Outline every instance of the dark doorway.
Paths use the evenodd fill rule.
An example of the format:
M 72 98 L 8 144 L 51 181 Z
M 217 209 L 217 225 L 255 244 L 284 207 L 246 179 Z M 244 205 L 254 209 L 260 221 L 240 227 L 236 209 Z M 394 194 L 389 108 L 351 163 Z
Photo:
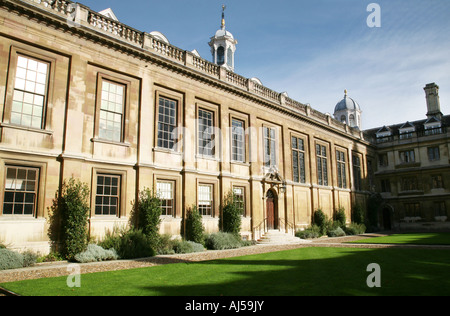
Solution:
M 384 230 L 390 230 L 392 229 L 391 216 L 391 210 L 388 208 L 386 206 L 383 210 L 383 224 Z
M 268 229 L 278 229 L 278 213 L 277 202 L 278 200 L 276 192 L 271 189 L 267 192 L 266 197 L 267 222 Z

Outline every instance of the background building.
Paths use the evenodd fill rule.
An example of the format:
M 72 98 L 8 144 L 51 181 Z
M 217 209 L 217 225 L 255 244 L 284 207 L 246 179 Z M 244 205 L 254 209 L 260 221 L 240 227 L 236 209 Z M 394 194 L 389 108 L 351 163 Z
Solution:
M 417 230 L 442 229 L 448 229 L 448 213 L 450 198 L 450 189 L 449 140 L 448 128 L 450 121 L 450 116 L 441 114 L 439 96 L 439 88 L 434 82 L 425 86 L 427 110 L 426 119 L 410 122 L 406 122 L 391 126 L 385 126 L 366 131 L 366 135 L 372 138 L 377 147 L 378 166 L 375 174 L 377 191 L 380 192 L 385 202 L 380 214 L 380 223 L 385 229 L 396 228 Z

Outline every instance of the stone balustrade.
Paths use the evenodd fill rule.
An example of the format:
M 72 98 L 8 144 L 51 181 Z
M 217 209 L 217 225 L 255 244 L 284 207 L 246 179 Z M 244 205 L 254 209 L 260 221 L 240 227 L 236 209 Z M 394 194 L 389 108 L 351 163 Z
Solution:
M 69 26 L 87 28 L 148 51 L 164 58 L 231 85 L 236 88 L 246 91 L 280 106 L 291 110 L 329 127 L 357 138 L 364 139 L 363 133 L 348 126 L 336 120 L 329 115 L 320 112 L 313 109 L 309 106 L 289 98 L 283 94 L 279 93 L 217 65 L 195 55 L 191 52 L 180 49 L 172 45 L 162 41 L 145 32 L 138 31 L 126 25 L 102 15 L 81 4 L 73 2 L 69 0 L 20 0 L 21 2 L 28 3 L 66 19 Z

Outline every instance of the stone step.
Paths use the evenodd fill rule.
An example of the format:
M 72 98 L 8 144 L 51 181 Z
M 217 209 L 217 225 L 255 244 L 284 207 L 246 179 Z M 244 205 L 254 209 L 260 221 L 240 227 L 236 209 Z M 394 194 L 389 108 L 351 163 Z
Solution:
M 310 241 L 301 239 L 291 234 L 290 234 L 276 230 L 270 230 L 264 234 L 263 235 L 258 241 L 258 244 L 264 245 L 271 244 L 276 245 L 291 244 L 308 243 L 312 241 Z

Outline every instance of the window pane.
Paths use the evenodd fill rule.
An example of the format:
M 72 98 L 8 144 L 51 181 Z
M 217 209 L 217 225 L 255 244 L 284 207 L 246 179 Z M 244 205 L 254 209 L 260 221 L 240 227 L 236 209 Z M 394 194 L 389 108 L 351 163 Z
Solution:
M 275 129 L 265 127 L 263 128 L 264 132 L 264 165 L 267 167 L 275 166 L 276 164 L 276 141 L 275 136 L 276 134 Z
M 205 110 L 199 109 L 198 114 L 198 153 L 201 155 L 210 156 L 214 156 L 215 152 L 214 135 L 213 116 L 213 112 Z
M 24 207 L 24 213 L 22 214 L 27 215 L 31 215 L 33 214 L 33 210 L 34 206 L 33 204 L 25 204 Z
M 123 111 L 125 106 L 124 102 L 125 102 L 124 96 L 125 86 L 104 80 L 102 83 L 100 116 L 99 125 L 99 137 L 111 141 L 122 142 Z
M 35 210 L 37 193 L 38 173 L 39 169 L 22 167 L 7 166 L 6 170 L 5 189 L 3 205 L 3 214 L 8 215 L 33 215 Z
M 305 161 L 304 159 L 305 155 L 304 150 L 303 139 L 295 137 L 292 137 L 291 141 L 292 145 L 293 172 L 293 181 L 299 183 L 305 183 L 306 181 L 305 168 Z
M 95 211 L 96 215 L 118 215 L 119 205 L 120 183 L 120 176 L 108 175 L 97 175 L 97 186 L 95 202 Z
M 173 215 L 174 196 L 173 191 L 174 184 L 170 181 L 158 181 L 157 184 L 157 190 L 158 196 L 161 200 L 162 215 L 171 216 Z
M 14 201 L 14 193 L 12 192 L 5 192 L 4 202 L 7 203 L 13 203 Z
M 244 162 L 245 160 L 244 154 L 245 152 L 245 141 L 244 122 L 233 118 L 232 123 L 232 160 L 237 161 Z
M 177 116 L 176 112 L 177 106 L 177 102 L 172 100 L 166 99 L 161 97 L 159 101 L 158 129 L 158 140 L 157 138 L 158 147 L 169 149 L 174 149 L 176 138 L 173 132 L 177 126 Z
M 11 203 L 4 203 L 3 208 L 3 214 L 6 215 L 12 215 L 13 209 L 13 204 Z
M 316 152 L 318 180 L 318 184 L 321 185 L 327 186 L 328 184 L 328 171 L 327 152 L 326 147 L 321 145 L 316 145 Z
M 199 185 L 198 190 L 198 207 L 200 214 L 205 215 L 212 215 L 212 185 Z
M 13 124 L 29 127 L 38 128 L 42 128 L 44 112 L 44 104 L 47 92 L 48 76 L 48 64 L 34 60 L 30 58 L 22 56 L 18 56 L 18 62 L 16 70 L 16 74 L 13 99 L 14 100 L 11 112 L 10 122 Z

